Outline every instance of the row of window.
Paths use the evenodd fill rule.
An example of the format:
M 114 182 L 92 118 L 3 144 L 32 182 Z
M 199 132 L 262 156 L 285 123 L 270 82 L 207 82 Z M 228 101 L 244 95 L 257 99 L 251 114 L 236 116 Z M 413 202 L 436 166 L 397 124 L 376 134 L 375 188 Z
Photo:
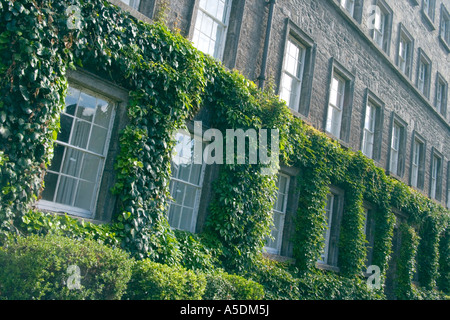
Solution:
M 65 212 L 82 217 L 92 218 L 95 210 L 101 179 L 103 173 L 115 111 L 115 103 L 108 98 L 93 92 L 86 88 L 70 85 L 64 109 L 61 115 L 61 130 L 57 138 L 53 160 L 45 177 L 45 187 L 38 205 L 42 209 Z M 196 225 L 205 168 L 205 164 L 195 164 L 193 157 L 194 141 L 190 134 L 179 132 L 176 137 L 176 145 L 172 161 L 172 175 L 169 188 L 172 198 L 168 211 L 168 220 L 172 228 L 194 232 Z M 272 239 L 267 239 L 266 250 L 272 253 L 280 253 L 289 190 L 290 176 L 280 173 L 277 182 L 278 194 L 273 209 L 274 226 L 272 230 Z M 334 198 L 330 196 L 325 212 L 330 225 L 335 214 Z M 325 250 L 320 261 L 326 263 L 329 250 L 330 233 L 326 233 L 325 237 L 326 241 Z
M 45 178 L 45 186 L 39 206 L 53 211 L 61 211 L 88 218 L 94 218 L 114 120 L 116 102 L 96 92 L 72 84 L 66 98 L 66 105 L 61 115 L 61 131 L 57 138 L 53 161 Z M 194 164 L 191 158 L 193 141 L 189 134 L 178 133 L 177 138 L 176 151 L 172 163 L 172 178 L 170 184 L 170 191 L 173 198 L 168 211 L 168 219 L 173 228 L 195 232 L 198 211 L 203 184 L 205 165 Z M 280 93 L 293 109 L 307 104 L 302 102 L 303 90 L 308 82 L 306 77 L 310 72 L 313 42 L 299 30 L 288 37 Z M 349 120 L 350 111 L 345 107 L 351 104 L 354 77 L 337 62 L 333 62 L 326 127 L 327 131 L 339 138 L 344 138 L 348 131 L 344 129 L 350 125 Z M 362 150 L 368 157 L 379 158 L 381 143 L 381 135 L 383 120 L 383 103 L 367 89 L 367 99 L 362 139 Z M 278 182 L 278 199 L 274 206 L 274 227 L 272 231 L 273 240 L 267 240 L 268 251 L 279 252 L 280 249 L 290 181 L 290 176 L 280 174 Z M 406 141 L 406 124 L 394 114 L 392 121 L 389 171 L 402 177 L 405 167 Z M 212 29 L 226 27 L 225 23 L 221 24 L 209 16 L 212 11 L 226 23 L 231 2 L 230 0 L 210 1 L 202 0 L 199 8 L 206 14 L 198 24 L 197 33 L 198 39 L 205 36 L 208 24 Z M 426 142 L 419 134 L 415 133 L 412 140 L 411 171 L 411 185 L 420 189 L 424 187 L 425 174 Z M 430 196 L 439 200 L 442 198 L 444 157 L 433 149 L 430 170 Z M 337 221 L 333 212 L 340 196 L 336 194 L 330 197 L 325 212 L 328 222 Z M 325 235 L 326 244 L 322 259 L 326 264 L 333 241 L 333 233 Z M 447 206 L 450 207 L 450 172 L 447 184 Z M 219 48 L 214 37 L 208 40 L 208 48 Z
M 177 229 L 195 232 L 198 211 L 203 184 L 205 165 L 194 164 L 193 157 L 194 140 L 190 134 L 179 132 L 176 137 L 177 141 L 172 162 L 172 174 L 170 188 L 172 199 L 168 212 L 168 220 L 171 227 Z M 318 262 L 324 264 L 335 265 L 337 257 L 338 227 L 342 209 L 343 200 L 342 193 L 330 191 L 324 211 L 326 226 L 324 233 L 324 249 Z M 283 233 L 287 211 L 291 177 L 283 173 L 279 173 L 277 180 L 277 196 L 273 208 L 273 225 L 271 231 L 271 236 L 266 239 L 265 251 L 274 254 L 280 254 L 283 240 Z M 364 229 L 367 237 L 369 254 L 373 246 L 373 234 L 374 226 L 370 208 L 366 208 L 366 221 Z
M 218 59 L 222 59 L 231 8 L 232 0 L 201 0 L 199 4 L 192 42 L 198 49 Z M 279 93 L 281 98 L 286 101 L 293 110 L 301 112 L 301 98 L 305 77 L 308 73 L 308 52 L 311 48 L 308 42 L 296 35 L 290 35 L 287 41 Z M 374 11 L 374 26 L 371 30 L 371 38 L 388 54 L 389 48 L 393 13 L 384 0 L 377 0 L 375 4 L 378 9 Z M 412 78 L 412 72 L 414 48 L 414 39 L 402 23 L 399 27 L 397 57 L 396 65 L 407 78 Z M 419 50 L 416 86 L 425 97 L 430 98 L 430 93 L 432 69 L 432 62 L 421 48 Z M 333 79 L 332 89 L 333 109 L 328 110 L 335 113 L 327 124 L 328 128 L 334 132 L 338 129 L 342 106 L 344 102 L 345 82 L 341 79 Z M 448 84 L 442 74 L 436 73 L 436 89 L 434 105 L 438 113 L 446 116 L 447 108 Z M 450 46 L 450 15 L 443 4 L 441 10 L 441 39 Z M 362 9 L 362 4 L 355 0 L 340 0 L 341 5 L 355 18 Z M 423 0 L 423 12 L 434 20 L 435 0 Z M 358 6 L 359 10 L 354 9 Z
M 376 9 L 374 12 L 374 25 L 371 29 L 371 36 L 375 43 L 385 52 L 389 55 L 389 46 L 392 29 L 393 11 L 384 0 L 375 0 Z M 400 24 L 399 29 L 396 63 L 398 67 L 405 76 L 410 79 L 412 76 L 412 70 L 414 50 L 414 40 L 403 24 Z M 422 49 L 419 49 L 419 55 L 417 73 L 416 87 L 425 97 L 430 98 L 431 72 L 432 65 L 431 61 Z M 446 116 L 446 109 L 448 90 L 448 85 L 443 77 L 438 72 L 436 80 L 436 97 L 434 103 L 436 111 Z M 441 18 L 439 38 L 446 47 L 450 50 L 450 15 L 443 3 L 441 6 Z M 435 21 L 435 0 L 423 0 L 422 9 L 424 16 L 431 21 Z M 351 16 L 356 18 L 355 7 L 357 0 L 340 0 L 341 6 L 347 10 Z
M 325 130 L 336 138 L 345 140 L 348 135 L 351 115 L 350 107 L 351 103 L 352 88 L 354 77 L 335 61 L 329 92 L 329 101 L 325 126 Z M 281 99 L 285 99 L 288 105 L 296 111 L 299 104 L 302 87 L 302 77 L 306 49 L 294 38 L 290 38 L 287 45 L 280 94 Z M 362 135 L 361 151 L 368 157 L 376 160 L 380 159 L 382 137 L 384 104 L 371 92 L 367 89 L 365 116 Z M 390 152 L 389 172 L 398 176 L 403 176 L 406 147 L 406 125 L 396 115 L 392 125 Z M 422 190 L 424 186 L 423 180 L 425 161 L 425 149 L 423 139 L 416 138 L 414 142 L 423 141 L 420 149 L 414 144 L 412 159 L 411 185 Z M 442 157 L 434 153 L 431 170 L 432 176 L 430 195 L 433 199 L 441 200 L 441 194 L 439 186 L 443 183 L 437 167 L 441 167 Z M 438 91 L 440 97 L 439 101 L 444 100 L 443 93 L 447 91 L 446 85 Z M 420 175 L 417 171 L 417 167 L 421 168 Z M 416 153 L 421 149 L 422 156 Z
M 61 130 L 57 138 L 53 160 L 45 177 L 45 187 L 38 205 L 41 209 L 67 213 L 88 218 L 94 218 L 106 157 L 108 153 L 110 137 L 114 121 L 116 103 L 109 98 L 80 86 L 70 85 L 65 107 L 61 115 Z M 172 228 L 195 232 L 206 164 L 195 164 L 193 157 L 194 140 L 189 133 L 179 132 L 176 137 L 176 144 L 172 161 L 172 175 L 170 183 L 170 191 L 172 198 L 168 210 L 168 220 Z M 343 194 L 331 190 L 324 209 L 327 225 L 324 236 L 324 250 L 318 262 L 333 265 L 337 258 L 338 226 L 342 210 Z M 282 246 L 284 223 L 287 210 L 291 176 L 279 172 L 277 184 L 278 191 L 273 210 L 273 226 L 270 239 L 266 241 L 266 252 L 279 254 Z M 423 175 L 425 142 L 419 135 L 415 135 L 414 139 L 411 181 L 413 185 L 423 184 Z M 443 157 L 434 151 L 431 166 L 431 196 L 436 197 L 441 192 Z M 392 143 L 392 152 L 397 152 L 395 157 L 391 156 L 392 168 L 400 164 L 405 128 L 402 123 L 394 119 Z M 366 209 L 366 232 L 369 255 L 373 246 L 373 221 L 371 217 L 371 210 L 369 205 Z M 450 174 L 449 175 L 447 196 L 448 204 L 450 208 Z M 368 112 L 367 121 L 375 117 L 373 112 Z M 335 84 L 336 92 L 339 92 L 339 85 Z
M 374 13 L 374 27 L 371 34 L 376 43 L 386 52 L 388 52 L 392 22 L 392 18 L 393 12 L 387 4 L 385 0 L 374 0 L 373 2 L 374 6 L 378 7 Z M 450 51 L 450 15 L 443 3 L 440 10 L 441 14 L 440 19 L 440 27 L 439 38 Z M 361 22 L 363 6 L 362 4 L 363 0 L 339 0 L 340 5 L 354 18 L 359 22 Z M 436 0 L 422 0 L 422 13 L 425 18 L 434 29 L 435 14 L 436 10 Z M 417 5 L 418 5 L 417 0 L 411 0 Z

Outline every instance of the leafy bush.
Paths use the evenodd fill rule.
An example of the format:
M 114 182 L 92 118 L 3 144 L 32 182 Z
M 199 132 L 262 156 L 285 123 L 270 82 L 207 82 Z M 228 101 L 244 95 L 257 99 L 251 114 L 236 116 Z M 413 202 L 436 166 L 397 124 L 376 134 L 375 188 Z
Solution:
M 449 300 L 449 297 L 445 296 L 446 295 L 442 292 L 438 291 L 434 289 L 429 290 L 419 287 L 414 290 L 416 295 L 415 298 L 417 300 Z
M 67 215 L 59 215 L 31 210 L 24 215 L 23 215 L 21 224 L 19 226 L 19 230 L 26 235 L 36 234 L 39 235 L 45 235 L 50 234 L 61 235 L 79 240 L 84 239 L 90 239 L 115 247 L 119 246 L 121 238 L 120 231 L 115 225 L 103 224 L 99 225 L 70 217 Z
M 251 278 L 262 285 L 264 287 L 265 299 L 272 300 L 298 300 L 299 298 L 298 280 L 287 270 L 286 266 L 279 262 L 263 258 L 258 260 L 253 271 L 251 273 Z
M 299 281 L 300 299 L 305 300 L 380 300 L 385 298 L 384 294 L 379 290 L 370 290 L 363 279 L 355 278 L 349 278 L 341 277 L 331 272 L 316 270 L 301 275 Z
M 147 259 L 135 261 L 133 268 L 133 275 L 128 285 L 127 295 L 123 298 L 133 300 L 197 300 L 201 299 L 204 293 L 206 285 L 206 281 L 205 276 L 201 274 L 197 274 L 193 271 L 179 266 L 170 266 L 153 262 Z
M 69 300 L 100 299 L 105 300 L 120 299 L 126 290 L 126 286 L 131 276 L 132 262 L 124 251 L 106 246 L 92 240 L 86 240 L 80 241 L 57 235 L 51 235 L 43 236 L 33 235 L 28 237 L 18 237 L 14 239 L 10 238 L 0 250 L 0 299 L 25 300 Z M 71 282 L 77 278 L 76 269 L 70 269 L 74 266 L 79 268 L 79 281 Z M 69 289 L 69 284 L 75 284 L 79 283 L 79 287 Z
M 192 270 L 199 270 L 207 272 L 212 270 L 219 265 L 218 256 L 220 251 L 217 247 L 217 243 L 210 245 L 208 242 L 207 235 L 201 234 L 195 234 L 184 231 L 176 230 L 175 233 L 182 256 L 179 262 L 186 268 Z
M 262 300 L 264 297 L 264 290 L 263 286 L 251 280 L 249 280 L 237 275 L 228 274 L 218 269 L 217 271 L 206 274 L 207 283 L 205 293 L 203 297 L 204 300 Z

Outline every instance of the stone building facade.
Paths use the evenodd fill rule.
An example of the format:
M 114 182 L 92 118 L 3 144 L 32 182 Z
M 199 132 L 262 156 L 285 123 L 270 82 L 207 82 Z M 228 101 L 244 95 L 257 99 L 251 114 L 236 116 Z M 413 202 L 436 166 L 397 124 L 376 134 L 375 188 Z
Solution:
M 317 1 L 305 0 L 216 0 L 170 0 L 142 0 L 138 1 L 124 1 L 124 7 L 143 19 L 162 16 L 170 27 L 178 30 L 201 50 L 221 60 L 227 68 L 239 70 L 244 76 L 263 87 L 270 85 L 288 104 L 294 114 L 341 143 L 343 147 L 362 152 L 393 177 L 411 186 L 444 206 L 450 207 L 450 111 L 448 107 L 448 85 L 450 81 L 450 0 L 321 0 Z M 288 193 L 286 212 L 295 210 L 295 195 Z M 290 179 L 289 188 L 295 194 L 295 179 Z M 285 169 L 287 177 L 295 175 L 295 169 Z M 277 251 L 289 256 L 288 245 Z M 201 214 L 200 220 L 195 230 L 201 229 Z
M 337 140 L 345 149 L 360 150 L 393 177 L 409 185 L 450 209 L 450 112 L 448 104 L 448 88 L 450 81 L 450 0 L 194 0 L 110 0 L 140 19 L 149 22 L 158 17 L 193 42 L 196 47 L 222 61 L 228 69 L 236 69 L 263 88 L 271 86 L 289 106 L 293 114 Z M 87 145 L 85 157 L 86 174 L 73 183 L 68 181 L 67 172 L 71 168 L 63 159 L 55 160 L 46 177 L 46 189 L 38 206 L 53 211 L 63 211 L 90 219 L 108 221 L 114 212 L 116 198 L 107 191 L 114 183 L 114 160 L 119 151 L 118 133 L 126 124 L 124 108 L 116 108 L 111 116 L 106 107 L 97 112 L 94 121 L 80 110 L 79 99 L 91 97 L 120 105 L 127 102 L 127 92 L 88 73 L 77 72 L 69 75 L 74 111 L 63 116 L 69 123 L 84 121 L 105 135 L 103 146 Z M 211 184 L 219 172 L 216 166 L 187 165 L 191 135 L 180 133 L 177 137 L 177 155 L 173 161 L 170 190 L 174 201 L 169 210 L 169 222 L 173 228 L 200 233 L 206 219 L 211 192 Z M 292 256 L 291 236 L 294 228 L 293 217 L 298 205 L 296 182 L 297 169 L 282 166 L 278 181 L 278 199 L 274 209 L 273 239 L 267 242 L 267 253 L 287 257 Z M 336 269 L 339 221 L 342 214 L 345 192 L 331 185 L 325 211 L 328 223 L 325 250 L 319 263 L 323 268 Z M 369 245 L 373 239 L 372 206 L 369 202 L 365 205 L 367 216 L 366 233 Z M 80 149 L 73 140 L 62 141 L 62 134 L 58 139 L 60 147 Z M 70 189 L 82 186 L 86 193 L 69 200 Z M 399 220 L 404 219 L 401 212 L 394 210 Z M 90 204 L 77 209 L 77 202 Z M 190 132 L 194 133 L 193 123 L 189 123 Z M 74 151 L 71 159 L 78 160 Z M 96 122 L 104 118 L 103 125 Z

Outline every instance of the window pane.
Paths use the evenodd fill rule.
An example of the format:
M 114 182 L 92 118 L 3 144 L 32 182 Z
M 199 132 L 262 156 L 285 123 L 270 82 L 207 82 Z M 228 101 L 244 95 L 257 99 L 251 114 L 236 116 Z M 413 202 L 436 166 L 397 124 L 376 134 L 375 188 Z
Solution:
M 196 188 L 192 186 L 186 186 L 185 193 L 184 201 L 183 206 L 191 208 L 194 208 L 195 200 L 196 200 L 197 188 Z
M 193 163 L 193 156 L 194 140 L 189 134 L 177 133 L 175 138 L 176 142 L 173 153 L 171 166 L 172 168 L 172 178 L 170 184 L 170 190 L 173 201 L 169 205 L 169 223 L 171 227 L 183 230 L 192 231 L 193 223 L 196 213 L 196 203 L 201 191 L 203 165 Z
M 64 112 L 73 115 L 75 114 L 75 110 L 77 105 L 80 94 L 80 91 L 74 88 L 70 87 L 69 86 L 67 95 L 65 99 L 65 107 L 63 111 Z
M 180 224 L 178 228 L 182 230 L 194 231 L 190 229 L 192 228 L 191 227 L 193 214 L 193 209 L 191 208 L 183 207 L 182 213 L 181 216 Z
M 92 182 L 80 181 L 78 185 L 77 196 L 76 195 L 74 206 L 80 208 L 90 211 L 94 194 L 95 183 Z
M 171 194 L 176 204 L 181 205 L 183 204 L 183 200 L 185 191 L 185 186 L 183 183 L 179 182 L 174 182 L 173 189 L 173 193 Z
M 268 238 L 266 241 L 266 247 L 269 248 L 273 249 L 278 250 L 279 244 L 281 240 L 280 233 L 282 226 L 282 216 L 281 214 L 277 212 L 273 212 L 273 221 L 274 225 L 271 230 L 271 237 L 274 239 Z
M 56 144 L 54 150 L 54 155 L 50 167 L 49 165 L 49 170 L 57 172 L 59 172 L 61 168 L 62 161 L 64 154 L 65 148 L 62 146 L 58 144 Z
M 59 141 L 68 143 L 70 138 L 70 134 L 72 129 L 73 122 L 73 118 L 64 114 L 61 114 L 60 121 L 60 131 L 57 137 L 58 142 Z
M 273 210 L 273 225 L 271 230 L 271 234 L 274 240 L 267 238 L 265 248 L 274 249 L 270 252 L 278 254 L 282 239 L 281 239 L 284 226 L 284 217 L 286 213 L 286 203 L 288 195 L 288 190 L 290 178 L 287 176 L 279 174 L 276 186 L 278 190 L 277 197 Z
M 181 208 L 183 207 L 173 204 L 171 204 L 169 210 L 169 224 L 174 228 L 179 228 L 179 226 L 181 215 Z
M 102 128 L 94 125 L 92 128 L 92 131 L 88 149 L 93 152 L 100 154 L 103 154 L 106 142 L 108 132 L 107 129 Z
M 329 245 L 331 230 L 331 226 L 333 215 L 333 211 L 335 198 L 333 194 L 329 194 L 327 197 L 327 201 L 326 206 L 324 211 L 326 224 L 325 226 L 324 235 L 324 249 L 321 255 L 320 261 L 326 263 L 328 263 L 328 259 Z
M 66 151 L 66 153 L 61 173 L 75 177 L 78 177 L 80 172 L 82 162 L 83 154 L 82 152 L 74 149 L 68 148 Z
M 77 117 L 88 121 L 92 121 L 96 108 L 96 98 L 90 95 L 86 94 L 82 92 L 80 96 L 80 97 L 77 110 Z
M 96 124 L 105 128 L 108 128 L 112 112 L 113 107 L 107 102 L 103 100 L 99 99 L 98 98 L 98 103 L 95 116 L 95 124 Z
M 284 73 L 282 79 L 282 86 L 280 95 L 280 99 L 285 100 L 289 108 L 296 109 L 291 101 L 291 97 L 293 89 L 293 79 L 288 74 Z
M 192 169 L 190 177 L 189 182 L 194 184 L 199 186 L 201 177 L 202 169 L 202 165 L 200 164 L 193 164 L 192 167 Z
M 71 206 L 73 205 L 73 200 L 76 190 L 77 184 L 77 180 L 73 178 L 70 178 L 65 176 L 61 176 L 56 199 L 56 202 L 59 203 Z
M 91 127 L 91 124 L 82 120 L 76 120 L 74 125 L 71 139 L 70 144 L 76 147 L 83 148 L 84 150 L 87 146 L 88 141 Z
M 231 2 L 230 0 L 202 0 L 199 4 L 195 26 L 193 40 L 194 45 L 200 50 L 216 58 L 220 58 L 225 40 L 225 31 L 228 23 L 227 18 L 227 8 Z
M 42 199 L 45 200 L 49 201 L 53 201 L 57 183 L 58 177 L 58 175 L 51 173 L 47 173 L 44 180 L 45 189 L 42 193 Z
M 100 166 L 101 165 L 101 161 L 100 157 L 93 155 L 89 154 L 85 154 L 84 157 L 83 162 L 83 166 L 81 172 L 80 178 L 87 181 L 94 182 L 97 180 Z

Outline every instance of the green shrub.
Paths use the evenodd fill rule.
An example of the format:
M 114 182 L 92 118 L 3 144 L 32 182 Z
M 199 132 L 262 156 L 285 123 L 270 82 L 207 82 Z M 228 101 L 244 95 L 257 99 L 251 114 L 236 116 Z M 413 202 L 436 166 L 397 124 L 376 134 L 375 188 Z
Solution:
M 23 300 L 45 300 L 54 299 L 59 300 L 74 299 L 79 300 L 90 299 L 94 300 L 99 299 L 103 300 L 120 299 L 124 292 L 131 275 L 132 262 L 126 253 L 121 250 L 108 247 L 92 240 L 85 240 L 81 241 L 57 235 L 38 236 L 34 235 L 27 237 L 19 237 L 7 240 L 5 244 L 0 250 L 0 299 Z M 79 282 L 70 282 L 77 279 L 76 268 L 79 267 Z M 75 284 L 79 283 L 79 287 L 69 289 L 69 284 Z M 76 265 L 75 269 L 70 268 Z
M 220 270 L 206 274 L 207 283 L 205 293 L 203 297 L 204 300 L 262 300 L 264 297 L 264 290 L 263 286 L 251 280 L 248 280 L 240 276 L 226 273 Z
M 131 300 L 200 300 L 205 292 L 206 280 L 204 275 L 196 273 L 180 266 L 170 266 L 153 262 L 147 259 L 135 261 L 133 268 L 133 274 L 128 286 L 127 293 L 123 298 Z
M 379 300 L 385 298 L 381 290 L 372 290 L 368 288 L 366 281 L 358 278 L 349 278 L 341 277 L 332 272 L 318 270 L 314 270 L 303 274 L 299 277 L 300 300 Z
M 262 259 L 255 264 L 255 269 L 252 273 L 252 279 L 259 283 L 264 287 L 265 299 L 272 300 L 299 300 L 299 295 L 298 280 L 289 272 L 283 264 L 278 262 L 267 259 Z
M 185 268 L 192 270 L 198 270 L 208 272 L 214 270 L 219 265 L 218 256 L 220 251 L 217 247 L 218 243 L 215 243 L 210 246 L 208 244 L 208 239 L 206 235 L 202 234 L 195 234 L 184 231 L 176 230 L 175 233 L 179 246 L 180 251 L 182 255 L 180 262 Z
M 90 239 L 115 247 L 119 247 L 121 239 L 120 231 L 116 225 L 112 224 L 102 224 L 98 225 L 93 223 L 71 217 L 67 215 L 61 215 L 30 210 L 22 217 L 20 225 L 18 227 L 21 233 L 28 235 L 34 234 L 41 235 L 53 234 L 58 235 L 63 235 L 67 237 L 79 240 L 86 239 Z
M 448 300 L 448 297 L 442 292 L 438 291 L 434 289 L 428 290 L 424 288 L 418 287 L 419 288 L 415 288 L 415 299 L 418 300 Z M 410 300 L 414 300 L 414 297 L 413 299 Z

